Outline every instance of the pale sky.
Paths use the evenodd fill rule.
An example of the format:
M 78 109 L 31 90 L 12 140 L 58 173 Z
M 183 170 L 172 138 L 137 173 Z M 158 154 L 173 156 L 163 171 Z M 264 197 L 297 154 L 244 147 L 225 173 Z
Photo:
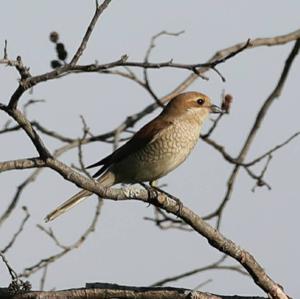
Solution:
M 184 63 L 203 63 L 218 50 L 251 38 L 276 36 L 292 32 L 299 28 L 300 1 L 203 1 L 199 0 L 181 1 L 176 0 L 154 1 L 123 0 L 112 2 L 100 18 L 80 63 L 109 62 L 128 54 L 129 60 L 142 61 L 152 35 L 164 30 L 175 32 L 186 30 L 180 37 L 160 37 L 151 57 L 152 62 L 171 60 Z M 113 202 L 106 200 L 95 232 L 82 246 L 48 267 L 46 289 L 60 289 L 82 287 L 87 282 L 106 282 L 139 286 L 146 286 L 158 280 L 206 265 L 217 260 L 222 255 L 209 245 L 205 239 L 195 233 L 172 230 L 162 231 L 142 218 L 153 216 L 153 208 L 139 202 Z M 261 188 L 251 193 L 254 182 L 245 172 L 241 171 L 232 197 L 225 210 L 221 230 L 224 235 L 252 253 L 274 280 L 283 286 L 289 295 L 295 297 L 300 294 L 298 274 L 300 256 L 299 249 L 299 159 L 300 140 L 297 139 L 275 154 L 265 177 L 272 189 Z M 139 85 L 126 79 L 114 76 L 95 74 L 79 74 L 40 84 L 21 98 L 20 105 L 31 99 L 43 99 L 47 102 L 30 107 L 28 117 L 53 130 L 72 137 L 81 137 L 82 125 L 79 115 L 83 115 L 94 134 L 100 134 L 115 128 L 129 115 L 139 111 L 153 100 Z M 50 62 L 55 56 L 54 45 L 48 40 L 49 32 L 57 30 L 70 55 L 76 50 L 94 12 L 95 1 L 28 1 L 3 0 L 0 13 L 0 45 L 8 39 L 8 54 L 11 59 L 19 54 L 34 76 L 50 70 Z M 209 81 L 198 80 L 188 89 L 205 92 L 219 105 L 222 89 L 235 97 L 231 114 L 225 117 L 212 137 L 226 148 L 233 156 L 237 155 L 253 123 L 259 107 L 274 88 L 293 43 L 281 46 L 250 49 L 218 67 L 227 80 L 224 84 L 214 72 L 208 72 Z M 50 170 L 45 169 L 35 182 L 25 190 L 16 210 L 0 231 L 0 248 L 6 245 L 23 217 L 21 206 L 26 205 L 32 215 L 23 233 L 6 257 L 17 272 L 60 250 L 50 239 L 36 228 L 36 224 L 42 223 L 45 215 L 78 189 Z M 212 148 L 200 141 L 190 158 L 183 165 L 159 182 L 167 184 L 166 190 L 180 198 L 185 205 L 202 215 L 212 212 L 222 199 L 232 167 Z M 299 130 L 299 95 L 300 57 L 297 57 L 280 97 L 272 106 L 252 146 L 248 160 L 282 142 Z M 212 281 L 200 290 L 219 294 L 264 295 L 251 279 L 237 273 L 218 270 L 203 273 L 169 284 L 173 286 L 192 288 L 211 277 Z M 96 202 L 94 196 L 50 225 L 63 243 L 70 244 L 90 223 Z M 1 161 L 36 156 L 36 151 L 22 131 L 8 135 L 1 135 Z M 151 85 L 160 97 L 177 86 L 189 73 L 184 70 L 162 69 L 150 71 Z M 16 188 L 33 170 L 4 172 L 0 178 L 2 197 L 1 214 L 11 200 Z M 15 69 L 0 65 L 0 101 L 5 103 L 16 87 L 18 75 Z M 93 163 L 111 151 L 111 146 L 103 143 L 95 143 L 84 147 L 84 159 L 87 164 Z M 77 149 L 59 158 L 66 163 L 77 162 Z M 1 262 L 0 273 L 2 288 L 9 283 L 9 274 Z M 52 151 L 62 144 L 44 136 L 46 144 Z M 37 290 L 42 272 L 28 278 Z M 159 110 L 137 124 L 135 129 L 157 114 Z M 0 113 L 0 127 L 8 119 L 5 114 Z M 260 164 L 255 168 L 258 172 L 264 165 Z M 228 264 L 235 264 L 234 260 L 228 259 Z

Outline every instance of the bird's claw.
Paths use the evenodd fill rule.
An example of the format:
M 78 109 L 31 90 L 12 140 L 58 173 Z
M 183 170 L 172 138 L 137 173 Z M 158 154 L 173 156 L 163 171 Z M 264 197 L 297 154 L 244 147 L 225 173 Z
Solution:
M 157 191 L 164 194 L 175 201 L 177 203 L 178 207 L 177 212 L 176 210 L 175 214 L 177 217 L 181 217 L 183 208 L 183 205 L 181 201 L 176 197 L 175 197 L 167 192 L 161 189 L 150 182 L 150 186 L 145 185 L 147 184 L 142 184 L 147 190 L 149 193 L 149 197 L 154 198 L 150 196 L 153 195 L 155 199 L 158 195 Z M 154 191 L 154 195 L 153 193 Z
M 145 188 L 148 193 L 149 202 L 148 204 L 148 208 L 151 204 L 151 200 L 157 198 L 158 194 L 156 189 L 153 187 L 141 182 L 140 184 Z
M 183 208 L 183 204 L 178 198 L 174 197 L 172 197 L 176 202 L 178 206 L 178 209 L 175 214 L 176 214 L 177 217 L 181 217 L 182 215 Z

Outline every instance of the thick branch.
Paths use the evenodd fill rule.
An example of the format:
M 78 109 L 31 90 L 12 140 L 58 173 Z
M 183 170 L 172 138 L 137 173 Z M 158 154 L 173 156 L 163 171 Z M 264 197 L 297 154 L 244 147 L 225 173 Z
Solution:
M 180 217 L 200 234 L 205 237 L 212 246 L 235 259 L 245 268 L 259 286 L 268 294 L 277 299 L 286 299 L 288 298 L 280 287 L 266 274 L 264 270 L 257 262 L 252 255 L 238 246 L 233 242 L 225 237 L 219 232 L 207 223 L 199 216 L 189 209 L 183 206 L 180 210 Z M 178 205 L 176 201 L 165 194 L 156 192 L 154 195 L 144 190 L 132 187 L 121 189 L 105 189 L 100 186 L 94 181 L 86 178 L 72 170 L 71 168 L 56 160 L 50 158 L 46 160 L 47 166 L 51 168 L 68 180 L 80 187 L 95 193 L 101 197 L 116 200 L 123 200 L 134 199 L 148 203 L 150 203 L 172 214 L 177 215 L 178 213 Z
M 185 299 L 189 298 L 198 299 L 268 299 L 264 297 L 234 296 L 212 294 L 188 289 L 168 287 L 136 287 L 105 283 L 94 283 L 90 284 L 87 284 L 87 288 L 73 289 L 68 290 L 43 292 L 33 291 L 15 296 L 10 295 L 7 289 L 0 289 L 0 296 L 5 296 L 5 298 L 12 299 L 16 298 L 21 299 L 26 299 L 49 298 L 55 299 L 60 298 L 87 298 L 100 299 L 117 298 L 148 299 Z
M 22 112 L 14 108 L 9 107 L 11 106 L 6 106 L 0 103 L 0 110 L 4 111 L 12 117 L 23 129 L 27 134 L 31 140 L 39 154 L 41 158 L 51 157 L 51 155 L 43 143 L 43 142 L 26 117 Z
M 44 160 L 43 160 L 39 158 L 30 158 L 28 159 L 22 159 L 0 162 L 0 172 L 5 171 L 11 170 L 22 169 L 36 168 L 43 167 L 46 165 Z

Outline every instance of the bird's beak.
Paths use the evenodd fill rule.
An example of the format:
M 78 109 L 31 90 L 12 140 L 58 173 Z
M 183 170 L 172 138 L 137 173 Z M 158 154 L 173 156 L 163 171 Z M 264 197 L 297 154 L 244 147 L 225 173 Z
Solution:
M 209 112 L 214 113 L 222 113 L 223 112 L 221 108 L 216 105 L 211 105 L 210 109 L 212 110 Z

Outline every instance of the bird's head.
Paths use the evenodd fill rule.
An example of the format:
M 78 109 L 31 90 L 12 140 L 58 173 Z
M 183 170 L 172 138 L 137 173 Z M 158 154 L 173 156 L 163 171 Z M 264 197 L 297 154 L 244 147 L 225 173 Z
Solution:
M 221 113 L 222 111 L 218 106 L 214 105 L 209 97 L 199 92 L 185 92 L 174 97 L 168 104 L 163 111 L 170 117 L 185 117 L 185 116 L 189 117 L 194 118 L 198 120 L 204 121 L 210 113 Z

